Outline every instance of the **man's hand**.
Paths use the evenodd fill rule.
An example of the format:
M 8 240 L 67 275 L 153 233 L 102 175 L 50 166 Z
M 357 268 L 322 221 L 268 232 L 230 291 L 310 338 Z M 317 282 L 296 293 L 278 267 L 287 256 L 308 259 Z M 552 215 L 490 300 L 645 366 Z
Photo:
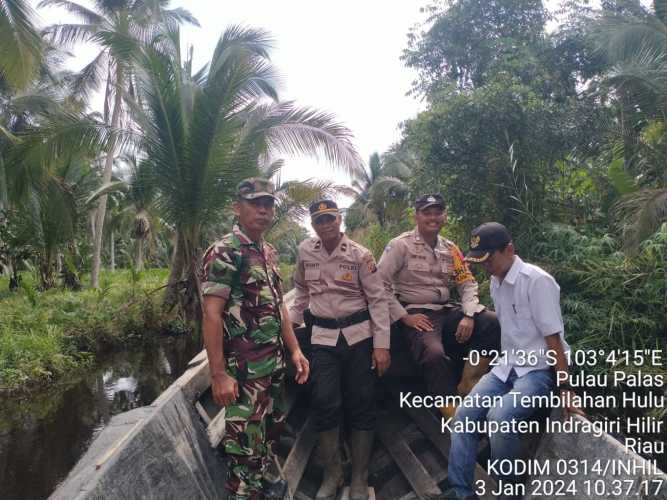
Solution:
M 389 367 L 391 362 L 390 357 L 390 353 L 389 349 L 379 348 L 374 348 L 372 354 L 372 369 L 376 369 L 378 376 L 382 377 Z
M 309 362 L 300 349 L 296 349 L 291 356 L 292 362 L 294 363 L 297 372 L 295 376 L 295 381 L 299 384 L 304 384 L 308 380 L 309 374 Z
M 234 403 L 239 396 L 238 383 L 235 378 L 224 372 L 223 374 L 212 376 L 212 391 L 214 402 L 220 406 L 228 406 Z
M 474 326 L 474 319 L 466 316 L 459 322 L 455 335 L 455 337 L 458 343 L 463 343 L 467 342 L 470 338 L 473 332 Z
M 564 416 L 569 416 L 575 414 L 585 417 L 587 416 L 584 411 L 576 405 L 572 404 L 574 393 L 571 389 L 561 389 L 561 399 L 563 400 L 563 404 Z M 568 402 L 570 404 L 564 404 Z
M 409 314 L 404 316 L 400 319 L 402 323 L 411 328 L 415 329 L 419 331 L 433 331 L 434 329 L 433 324 L 425 314 L 418 313 L 416 314 Z

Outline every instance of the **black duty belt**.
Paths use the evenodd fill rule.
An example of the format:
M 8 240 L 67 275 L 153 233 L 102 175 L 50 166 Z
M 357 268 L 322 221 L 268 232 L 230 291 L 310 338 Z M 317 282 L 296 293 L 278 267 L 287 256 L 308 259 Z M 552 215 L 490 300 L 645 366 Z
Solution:
M 320 327 L 330 329 L 340 329 L 364 322 L 370 319 L 370 315 L 368 310 L 362 310 L 345 317 L 335 319 L 333 318 L 322 318 L 311 314 L 313 324 Z

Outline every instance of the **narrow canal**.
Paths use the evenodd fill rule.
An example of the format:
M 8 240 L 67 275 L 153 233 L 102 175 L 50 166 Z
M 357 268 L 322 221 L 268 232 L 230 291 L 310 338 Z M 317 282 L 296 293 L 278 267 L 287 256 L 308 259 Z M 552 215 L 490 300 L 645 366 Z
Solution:
M 65 477 L 92 441 L 107 424 L 113 415 L 149 404 L 182 373 L 199 348 L 199 343 L 189 337 L 163 338 L 149 345 L 142 345 L 123 351 L 110 354 L 101 359 L 91 371 L 68 382 L 64 388 L 34 394 L 28 401 L 0 400 L 0 498 L 4 500 L 41 500 L 47 498 Z

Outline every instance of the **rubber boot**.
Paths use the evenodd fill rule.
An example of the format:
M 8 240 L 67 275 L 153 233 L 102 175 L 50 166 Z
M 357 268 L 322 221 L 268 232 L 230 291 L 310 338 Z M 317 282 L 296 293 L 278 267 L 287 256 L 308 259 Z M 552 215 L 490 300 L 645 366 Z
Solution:
M 368 467 L 373 445 L 374 435 L 373 431 L 353 431 L 350 436 L 351 452 L 351 460 L 352 470 L 350 490 L 350 500 L 368 500 Z
M 480 357 L 479 362 L 476 366 L 471 365 L 469 361 L 465 363 L 460 383 L 457 388 L 459 395 L 464 396 L 469 394 L 480 379 L 484 375 L 489 371 L 489 367 L 492 359 L 491 357 Z
M 319 433 L 319 448 L 324 466 L 324 477 L 315 497 L 316 500 L 333 500 L 336 496 L 338 489 L 343 485 L 343 472 L 340 455 L 339 442 L 339 427 Z

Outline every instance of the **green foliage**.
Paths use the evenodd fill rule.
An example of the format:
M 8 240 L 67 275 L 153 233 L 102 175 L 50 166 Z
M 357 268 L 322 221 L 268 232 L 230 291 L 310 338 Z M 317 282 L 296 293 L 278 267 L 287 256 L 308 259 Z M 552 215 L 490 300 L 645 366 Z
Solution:
M 27 275 L 23 277 L 21 294 L 0 292 L 0 392 L 19 391 L 62 378 L 72 370 L 79 370 L 93 361 L 96 353 L 109 348 L 121 346 L 132 340 L 148 339 L 160 333 L 171 331 L 172 318 L 161 311 L 159 305 L 161 294 L 154 291 L 166 283 L 167 269 L 145 271 L 140 282 L 133 282 L 132 272 L 124 271 L 103 274 L 104 292 L 89 289 L 79 292 L 52 289 L 39 294 Z M 6 290 L 6 278 L 1 278 L 0 289 Z
M 389 241 L 400 234 L 413 228 L 414 226 L 414 214 L 413 209 L 406 209 L 403 213 L 402 217 L 389 225 L 382 226 L 377 223 L 371 223 L 357 229 L 350 234 L 351 238 L 369 249 L 378 261 Z
M 409 187 L 405 180 L 412 174 L 410 168 L 402 151 L 390 150 L 381 156 L 377 153 L 373 153 L 369 159 L 368 168 L 360 169 L 353 178 L 350 195 L 354 197 L 354 201 L 345 214 L 345 225 L 347 230 L 352 231 L 376 221 L 381 227 L 393 220 L 399 219 L 406 207 L 409 194 Z
M 295 263 L 281 262 L 279 264 L 279 272 L 281 277 L 283 281 L 283 290 L 285 294 L 293 288 L 293 275 L 295 268 Z
M 19 89 L 28 85 L 36 73 L 41 62 L 43 44 L 34 23 L 35 13 L 26 0 L 0 0 L 0 45 L 3 49 L 0 55 L 0 82 L 3 80 L 15 88 Z
M 663 226 L 655 235 L 643 243 L 639 254 L 634 259 L 627 259 L 623 253 L 619 242 L 607 234 L 583 233 L 570 226 L 551 225 L 532 229 L 517 240 L 518 252 L 529 260 L 539 263 L 552 273 L 560 285 L 564 317 L 568 341 L 576 347 L 585 348 L 624 349 L 667 348 L 664 326 L 667 322 L 667 224 Z
M 488 77 L 509 60 L 515 60 L 524 50 L 539 44 L 544 36 L 544 27 L 548 16 L 541 0 L 447 0 L 443 2 L 434 2 L 429 9 L 429 17 L 423 26 L 413 29 L 408 38 L 408 48 L 403 52 L 406 64 L 419 70 L 420 77 L 415 90 L 431 94 L 444 84 L 452 83 L 462 89 L 484 85 Z

